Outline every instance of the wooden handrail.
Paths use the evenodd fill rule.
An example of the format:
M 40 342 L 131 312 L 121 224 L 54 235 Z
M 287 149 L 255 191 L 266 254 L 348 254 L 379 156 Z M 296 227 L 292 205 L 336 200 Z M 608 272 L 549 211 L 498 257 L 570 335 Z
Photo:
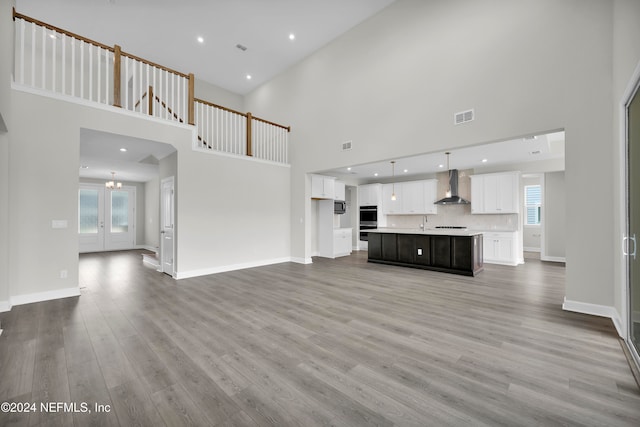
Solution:
M 216 108 L 236 114 L 246 117 L 251 113 L 245 113 L 229 108 L 207 101 L 195 97 L 194 101 Z M 253 116 L 250 117 L 254 120 L 269 124 L 284 129 L 286 129 L 289 133 L 291 129 L 290 125 L 289 127 L 264 119 L 251 115 Z
M 13 16 L 14 22 L 16 18 L 24 20 L 46 28 L 53 31 L 70 36 L 77 39 L 94 45 L 113 52 L 115 47 L 108 46 L 99 42 L 90 39 L 52 25 L 46 23 L 22 14 L 15 11 L 15 8 L 13 8 Z
M 216 104 L 211 102 L 196 98 L 194 98 L 194 101 L 197 102 L 216 108 L 233 113 L 247 117 L 245 116 L 248 114 L 240 112 L 236 110 L 219 105 Z
M 280 125 L 280 124 L 273 122 L 260 118 L 253 116 L 252 118 L 257 121 L 258 121 L 275 126 L 287 130 L 287 132 L 290 132 L 291 131 L 291 127 L 289 126 Z
M 187 79 L 190 77 L 186 74 L 161 65 L 144 59 L 135 55 L 122 51 L 121 50 L 121 55 L 144 63 L 149 65 L 179 76 Z

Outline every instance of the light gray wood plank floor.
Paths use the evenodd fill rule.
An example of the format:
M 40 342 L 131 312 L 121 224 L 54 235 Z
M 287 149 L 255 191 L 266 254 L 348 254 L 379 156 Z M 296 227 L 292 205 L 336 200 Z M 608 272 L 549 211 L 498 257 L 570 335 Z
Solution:
M 312 266 L 288 263 L 177 281 L 142 265 L 140 251 L 80 255 L 81 297 L 19 306 L 0 316 L 4 331 L 0 339 L 0 402 L 86 402 L 92 410 L 96 403 L 111 410 L 105 413 L 0 413 L 0 425 L 285 426 L 423 426 L 434 425 L 513 426 L 544 425 L 640 426 L 640 395 L 610 320 L 562 311 L 565 266 L 528 258 L 525 265 L 514 267 L 487 265 L 484 272 L 473 278 L 399 267 L 366 263 L 366 252 L 334 260 L 315 258 Z

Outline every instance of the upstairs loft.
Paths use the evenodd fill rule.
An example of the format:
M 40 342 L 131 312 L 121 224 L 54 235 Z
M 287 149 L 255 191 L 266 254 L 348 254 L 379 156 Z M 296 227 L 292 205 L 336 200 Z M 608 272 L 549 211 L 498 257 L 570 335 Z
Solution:
M 194 150 L 224 153 L 249 157 L 279 164 L 288 164 L 289 127 L 204 100 L 196 98 L 194 88 L 195 78 L 193 73 L 186 74 L 152 62 L 123 51 L 118 44 L 112 47 L 18 13 L 14 9 L 13 14 L 15 30 L 15 55 L 14 84 L 47 93 L 119 108 L 133 113 L 146 115 L 169 121 L 195 126 L 198 135 L 193 144 Z

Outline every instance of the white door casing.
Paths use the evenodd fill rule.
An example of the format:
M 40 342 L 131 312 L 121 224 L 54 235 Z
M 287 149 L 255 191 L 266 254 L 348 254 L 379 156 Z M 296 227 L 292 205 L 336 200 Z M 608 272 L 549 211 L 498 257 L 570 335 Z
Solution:
M 175 264 L 174 260 L 175 248 L 175 231 L 174 227 L 175 201 L 174 177 L 169 177 L 161 180 L 160 211 L 161 231 L 160 229 L 161 237 L 160 257 L 161 259 L 159 270 L 173 277 L 175 274 Z

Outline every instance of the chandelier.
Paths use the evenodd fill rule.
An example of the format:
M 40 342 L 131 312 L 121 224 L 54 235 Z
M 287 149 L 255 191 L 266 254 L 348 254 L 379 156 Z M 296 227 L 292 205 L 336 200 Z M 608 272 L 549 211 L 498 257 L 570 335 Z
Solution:
M 111 171 L 112 176 L 111 181 L 109 181 L 105 183 L 106 188 L 111 190 L 116 189 L 121 189 L 122 187 L 122 183 L 120 182 L 116 182 L 115 179 L 115 172 Z

